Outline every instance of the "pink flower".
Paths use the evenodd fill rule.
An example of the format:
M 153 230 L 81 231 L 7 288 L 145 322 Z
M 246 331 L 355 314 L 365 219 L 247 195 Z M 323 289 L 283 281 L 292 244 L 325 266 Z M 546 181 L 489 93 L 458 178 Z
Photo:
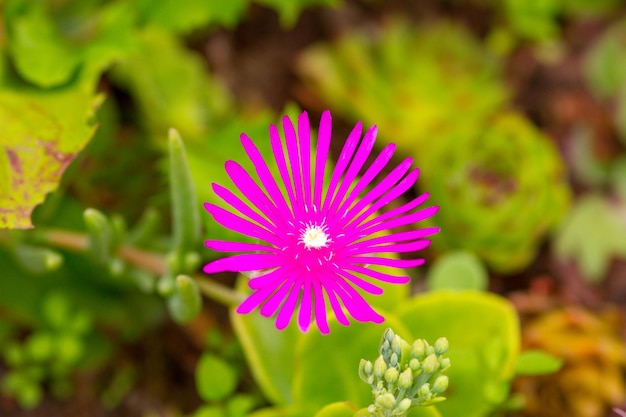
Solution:
M 204 207 L 218 223 L 234 231 L 258 239 L 260 243 L 249 243 L 207 240 L 206 246 L 217 251 L 242 253 L 214 261 L 203 267 L 206 273 L 226 271 L 256 271 L 248 286 L 254 291 L 237 309 L 238 313 L 248 313 L 259 307 L 262 315 L 270 317 L 277 313 L 275 326 L 280 330 L 287 326 L 298 308 L 298 325 L 302 331 L 307 331 L 313 319 L 322 333 L 328 333 L 327 306 L 332 310 L 338 322 L 344 325 L 350 324 L 342 307 L 357 321 L 380 323 L 385 319 L 374 311 L 358 290 L 373 294 L 382 294 L 382 288 L 376 285 L 376 281 L 398 284 L 408 284 L 410 277 L 393 275 L 370 269 L 367 265 L 379 265 L 398 268 L 411 268 L 424 264 L 424 259 L 392 259 L 381 254 L 418 251 L 428 246 L 431 241 L 422 239 L 439 231 L 433 227 L 393 233 L 389 229 L 414 224 L 435 214 L 438 207 L 418 208 L 429 196 L 425 193 L 407 203 L 380 214 L 375 214 L 412 187 L 418 178 L 419 169 L 411 170 L 412 158 L 405 159 L 368 190 L 392 157 L 396 145 L 387 145 L 361 174 L 374 145 L 377 131 L 376 126 L 371 127 L 361 141 L 362 123 L 355 126 L 346 141 L 326 189 L 324 179 L 331 138 L 331 115 L 326 110 L 321 117 L 316 153 L 311 159 L 310 126 L 306 111 L 298 117 L 297 134 L 289 117 L 283 118 L 286 146 L 282 142 L 276 126 L 270 126 L 270 142 L 281 178 L 274 178 L 266 163 L 253 143 L 245 134 L 241 134 L 241 142 L 254 167 L 260 183 L 235 161 L 226 161 L 225 168 L 233 183 L 249 202 L 244 201 L 221 185 L 212 184 L 214 192 L 230 206 L 228 210 L 207 202 Z

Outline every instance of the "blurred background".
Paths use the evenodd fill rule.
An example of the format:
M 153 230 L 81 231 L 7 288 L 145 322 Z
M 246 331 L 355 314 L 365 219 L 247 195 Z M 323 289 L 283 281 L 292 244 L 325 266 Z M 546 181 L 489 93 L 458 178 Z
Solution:
M 167 143 L 168 128 L 175 127 L 184 141 L 198 201 L 218 201 L 209 184 L 229 182 L 222 165 L 226 159 L 245 159 L 237 137 L 245 131 L 268 156 L 267 127 L 281 116 L 307 110 L 315 127 L 324 108 L 333 112 L 335 158 L 353 124 L 378 125 L 378 147 L 397 143 L 396 161 L 411 155 L 422 171 L 414 194 L 427 191 L 441 210 L 431 222 L 442 229 L 428 253 L 428 266 L 416 275 L 413 291 L 452 287 L 488 290 L 506 298 L 518 311 L 522 349 L 540 349 L 564 360 L 560 371 L 547 375 L 518 377 L 512 380 L 510 408 L 489 409 L 484 415 L 599 417 L 613 415 L 612 406 L 626 407 L 626 149 L 626 2 L 617 0 L 291 0 L 7 0 L 1 1 L 0 142 L 8 152 L 0 158 L 0 198 L 22 186 L 18 208 L 28 211 L 59 185 L 33 213 L 34 231 L 0 231 L 0 416 L 243 416 L 268 402 L 255 384 L 224 307 L 207 299 L 199 317 L 182 327 L 169 317 L 154 276 L 160 267 L 140 269 L 109 256 L 86 255 L 84 211 L 91 206 L 110 216 L 104 220 L 124 243 L 154 253 L 166 253 L 171 235 Z M 233 375 L 233 388 L 218 396 L 197 375 L 201 366 Z M 233 238 L 202 212 L 203 237 Z M 34 150 L 18 170 L 13 155 L 32 145 Z M 217 403 L 215 414 L 196 412 L 206 403 Z M 2 218 L 3 227 L 22 227 L 17 220 Z M 225 274 L 218 279 L 232 287 L 236 277 Z M 202 262 L 217 254 L 199 251 Z

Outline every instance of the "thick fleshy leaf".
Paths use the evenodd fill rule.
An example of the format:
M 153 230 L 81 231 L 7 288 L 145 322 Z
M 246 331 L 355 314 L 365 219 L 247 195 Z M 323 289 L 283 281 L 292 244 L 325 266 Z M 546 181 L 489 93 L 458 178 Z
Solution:
M 316 412 L 315 417 L 354 417 L 356 411 L 353 405 L 349 403 L 345 402 L 338 402 L 327 405 L 323 408 L 317 413 Z
M 447 400 L 437 405 L 443 415 L 474 417 L 484 416 L 506 398 L 509 380 L 513 377 L 519 351 L 519 325 L 516 311 L 507 300 L 494 294 L 469 291 L 459 291 L 455 292 L 439 291 L 416 297 L 408 301 L 397 310 L 398 317 L 413 335 L 428 340 L 435 340 L 443 335 L 449 340 L 450 346 L 448 353 L 452 365 L 447 373 L 450 381 L 450 389 L 446 394 Z M 504 392 L 505 398 L 493 398 L 494 387 L 499 391 Z
M 477 256 L 470 252 L 458 251 L 446 254 L 439 258 L 429 271 L 427 278 L 427 283 L 429 290 L 469 290 L 486 291 L 489 277 L 485 267 Z
M 516 365 L 516 374 L 521 375 L 537 375 L 553 373 L 559 370 L 563 364 L 563 360 L 541 350 L 530 350 L 522 353 L 519 355 Z
M 27 89 L 13 90 L 6 86 L 0 86 L 0 144 L 3 148 L 0 155 L 0 228 L 32 228 L 31 215 L 33 208 L 44 200 L 46 194 L 56 189 L 66 168 L 87 143 L 95 130 L 91 121 L 96 101 L 92 92 L 94 86 L 88 82 L 78 82 L 65 88 L 45 91 Z
M 309 417 L 310 415 L 295 406 L 289 406 L 285 407 L 274 407 L 266 408 L 258 410 L 253 413 L 248 415 L 248 417 Z

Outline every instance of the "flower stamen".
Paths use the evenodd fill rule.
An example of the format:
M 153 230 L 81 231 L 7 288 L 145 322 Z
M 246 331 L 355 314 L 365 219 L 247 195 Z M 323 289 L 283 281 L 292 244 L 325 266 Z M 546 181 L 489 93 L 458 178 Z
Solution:
M 304 230 L 301 230 L 301 234 L 298 242 L 303 244 L 307 250 L 315 249 L 319 249 L 323 247 L 327 247 L 332 241 L 327 233 L 328 229 L 326 225 L 316 225 L 309 223 Z

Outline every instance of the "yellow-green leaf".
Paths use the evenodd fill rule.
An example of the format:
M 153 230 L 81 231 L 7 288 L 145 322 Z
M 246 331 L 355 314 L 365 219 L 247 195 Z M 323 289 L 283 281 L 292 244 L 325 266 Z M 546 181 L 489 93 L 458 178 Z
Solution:
M 15 88 L 0 86 L 0 155 L 0 228 L 32 228 L 31 215 L 33 208 L 44 200 L 46 194 L 56 189 L 66 168 L 87 143 L 94 131 L 94 127 L 90 120 L 96 103 L 91 83 L 79 82 L 65 88 L 45 91 L 33 89 Z

